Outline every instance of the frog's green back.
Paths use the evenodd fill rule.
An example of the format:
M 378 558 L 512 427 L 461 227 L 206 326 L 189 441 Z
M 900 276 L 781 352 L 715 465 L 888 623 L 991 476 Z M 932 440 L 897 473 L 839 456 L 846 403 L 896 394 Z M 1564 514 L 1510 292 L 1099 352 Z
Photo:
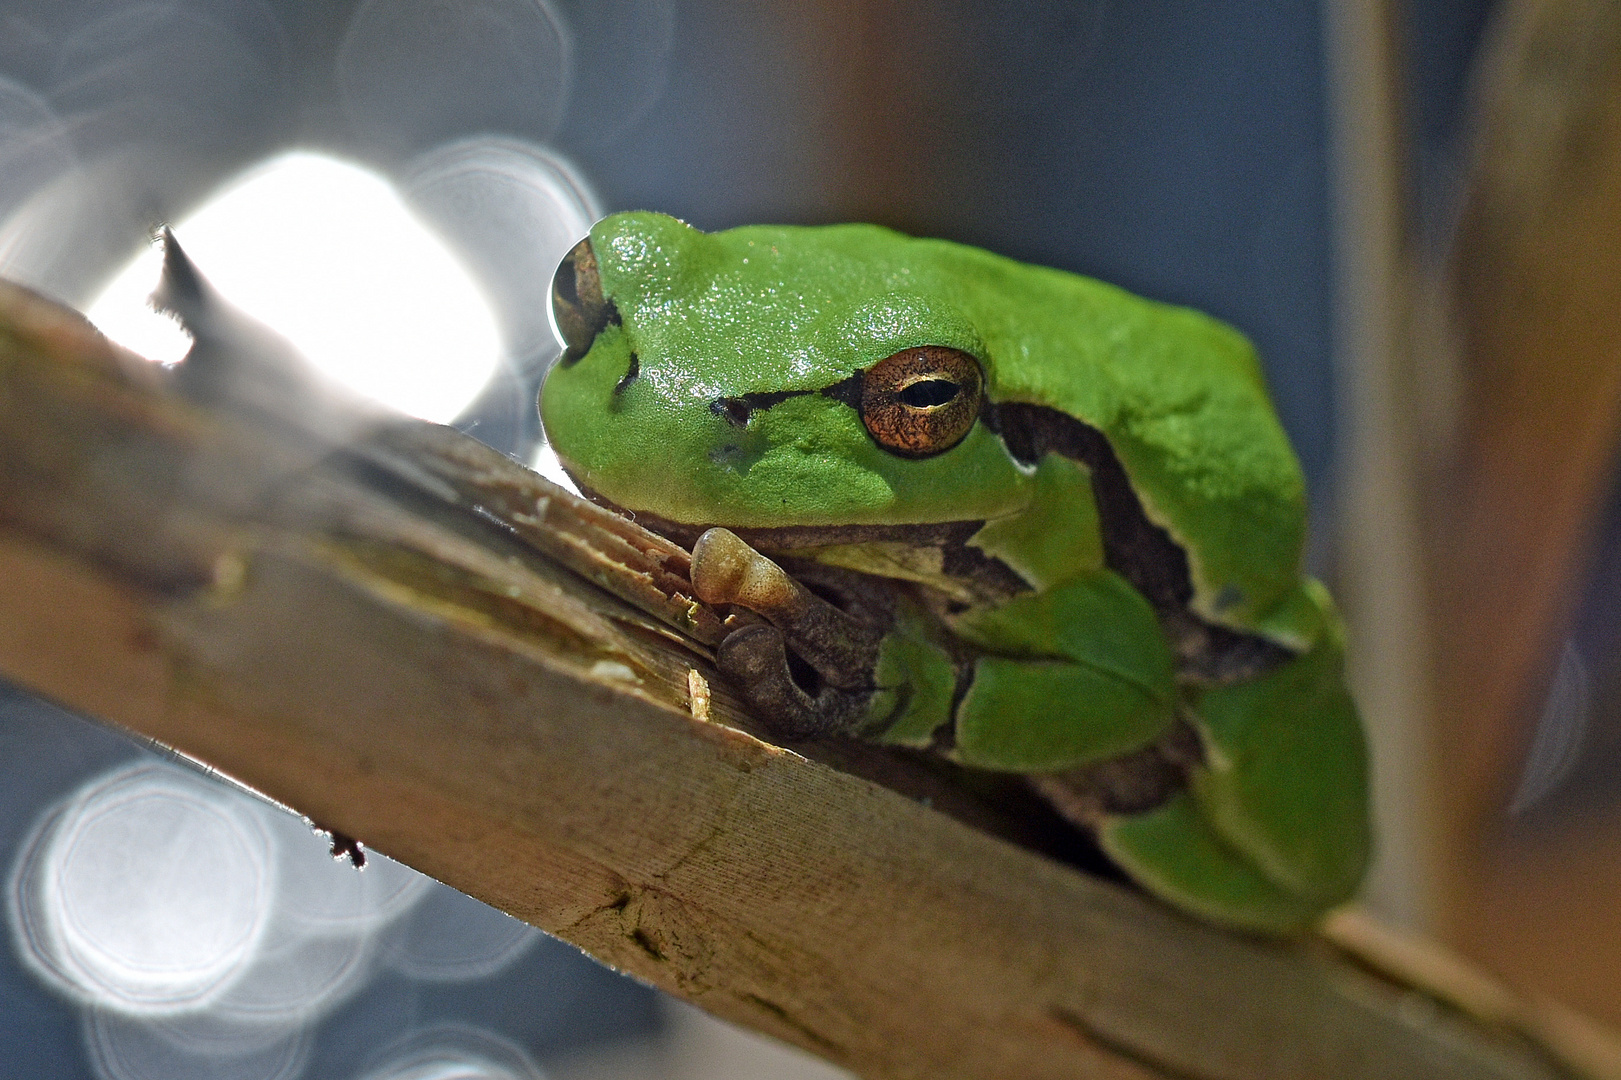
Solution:
M 1248 627 L 1267 622 L 1270 608 L 1292 596 L 1298 584 L 1305 523 L 1304 485 L 1298 461 L 1274 412 L 1252 344 L 1232 327 L 1194 310 L 1155 303 L 1091 278 L 1017 263 L 974 249 L 938 242 L 918 242 L 931 257 L 919 262 L 940 269 L 941 289 L 951 280 L 962 283 L 956 304 L 969 315 L 991 358 L 991 399 L 1044 405 L 1066 413 L 1101 431 L 1120 459 L 1151 520 L 1166 528 L 1188 554 L 1196 591 L 1195 607 L 1210 618 Z M 1277 612 L 1282 625 L 1272 628 L 1288 637 L 1292 612 Z
M 1304 487 L 1297 460 L 1273 411 L 1253 349 L 1237 330 L 1198 312 L 1148 301 L 1091 278 L 1024 264 L 964 245 L 906 237 L 876 226 L 748 227 L 705 235 L 660 214 L 614 214 L 591 231 L 603 278 L 629 329 L 661 336 L 646 347 L 679 349 L 684 334 L 721 358 L 738 384 L 763 389 L 815 389 L 887 355 L 838 355 L 854 319 L 869 318 L 858 337 L 890 351 L 925 342 L 906 339 L 904 326 L 886 340 L 884 297 L 915 296 L 940 327 L 932 343 L 967 348 L 985 358 L 989 397 L 993 403 L 1024 402 L 1058 410 L 1102 432 L 1119 458 L 1151 519 L 1167 529 L 1188 555 L 1196 593 L 1193 606 L 1210 619 L 1290 640 L 1301 636 L 1291 609 L 1298 592 L 1304 525 Z

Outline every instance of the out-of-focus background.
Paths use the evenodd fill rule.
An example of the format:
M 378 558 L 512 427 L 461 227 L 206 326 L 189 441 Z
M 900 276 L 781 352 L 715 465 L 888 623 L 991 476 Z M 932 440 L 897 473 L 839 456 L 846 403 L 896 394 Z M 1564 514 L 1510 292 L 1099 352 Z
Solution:
M 178 359 L 186 340 L 142 302 L 155 281 L 152 229 L 167 223 L 228 297 L 356 387 L 544 466 L 532 397 L 554 355 L 545 299 L 554 264 L 600 212 L 657 208 L 708 229 L 752 222 L 874 221 L 1100 277 L 1231 320 L 1255 340 L 1308 478 L 1313 514 L 1309 566 L 1333 584 L 1351 619 L 1353 677 L 1373 738 L 1381 850 L 1365 898 L 1387 920 L 1445 940 L 1507 979 L 1621 1025 L 1621 492 L 1614 480 L 1621 386 L 1621 17 L 1596 0 L 1253 0 L 1196 4 L 1091 0 L 839 0 L 818 4 L 641 0 L 0 0 L 0 272 L 89 311 L 105 330 L 158 360 Z M 838 1074 L 802 1055 L 706 1019 L 379 855 L 358 875 L 297 819 L 179 761 L 0 685 L 0 845 L 8 945 L 0 955 L 0 1062 L 32 1078 L 814 1077 Z

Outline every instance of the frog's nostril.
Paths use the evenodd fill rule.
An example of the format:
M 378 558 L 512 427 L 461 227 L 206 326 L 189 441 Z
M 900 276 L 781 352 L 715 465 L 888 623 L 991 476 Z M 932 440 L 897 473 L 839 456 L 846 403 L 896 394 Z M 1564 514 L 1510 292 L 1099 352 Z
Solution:
M 747 425 L 753 410 L 752 406 L 746 399 L 738 397 L 722 397 L 712 402 L 710 408 L 714 414 L 723 418 L 732 424 L 741 427 Z

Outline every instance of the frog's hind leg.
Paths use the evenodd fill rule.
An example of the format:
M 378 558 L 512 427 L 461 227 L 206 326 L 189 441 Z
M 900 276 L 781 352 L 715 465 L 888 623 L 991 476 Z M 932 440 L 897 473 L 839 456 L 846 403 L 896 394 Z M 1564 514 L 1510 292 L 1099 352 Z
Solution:
M 1028 783 L 1067 820 L 1086 829 L 1117 868 L 1155 894 L 1212 921 L 1237 928 L 1271 933 L 1288 932 L 1307 923 L 1318 906 L 1275 884 L 1217 833 L 1188 789 L 1191 774 L 1205 763 L 1201 738 L 1189 722 L 1179 721 L 1157 742 L 1140 750 L 1076 769 L 1028 776 Z
M 1152 607 L 1125 580 L 1109 571 L 1098 571 L 1042 591 L 1021 594 L 1001 605 L 964 614 L 955 625 L 958 634 L 989 652 L 974 662 L 971 682 L 957 709 L 952 754 L 963 764 L 981 768 L 1028 773 L 1055 772 L 1108 759 L 1148 746 L 1165 734 L 1175 720 L 1176 694 L 1172 659 Z
M 1203 690 L 1187 715 L 1202 747 L 1201 760 L 1189 769 L 1187 789 L 1146 814 L 1106 816 L 1097 830 L 1102 847 L 1133 877 L 1184 906 L 1230 925 L 1265 931 L 1296 930 L 1355 893 L 1372 846 L 1366 804 L 1366 752 L 1355 707 L 1344 684 L 1339 626 L 1325 595 L 1313 583 L 1306 587 L 1325 612 L 1325 632 L 1309 651 L 1261 676 Z
M 1273 881 L 1325 909 L 1350 897 L 1360 882 L 1371 847 L 1367 802 L 1366 750 L 1357 711 L 1344 683 L 1341 639 L 1337 619 L 1330 618 L 1324 635 L 1308 652 L 1260 677 L 1205 691 L 1194 704 L 1193 719 L 1204 746 L 1205 765 L 1192 771 L 1190 793 L 1215 831 Z
M 1306 926 L 1322 911 L 1321 903 L 1288 890 L 1272 882 L 1218 834 L 1190 793 L 1183 791 L 1148 813 L 1105 817 L 1097 833 L 1099 845 L 1134 880 L 1183 909 L 1225 926 L 1271 934 L 1293 932 Z

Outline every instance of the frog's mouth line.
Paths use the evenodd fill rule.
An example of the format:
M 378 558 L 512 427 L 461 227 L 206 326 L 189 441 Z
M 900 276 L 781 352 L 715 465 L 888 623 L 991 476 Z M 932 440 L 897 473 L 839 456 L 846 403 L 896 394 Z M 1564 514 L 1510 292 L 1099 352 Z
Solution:
M 632 520 L 648 529 L 689 548 L 703 532 L 712 527 L 726 527 L 763 554 L 788 554 L 809 548 L 883 542 L 901 542 L 922 546 L 961 546 L 984 526 L 984 519 L 917 524 L 881 524 L 806 526 L 733 526 L 719 520 L 695 524 L 674 521 L 649 512 L 632 510 L 609 499 L 589 487 L 565 464 L 564 469 L 585 498 Z
M 1030 585 L 1004 563 L 967 542 L 985 525 L 982 519 L 929 524 L 753 527 L 739 527 L 731 530 L 757 551 L 770 557 L 791 557 L 810 548 L 894 541 L 941 550 L 943 573 L 975 582 L 987 594 L 1015 595 L 1030 590 Z M 1180 674 L 1201 682 L 1224 683 L 1257 676 L 1293 658 L 1292 651 L 1257 636 L 1210 623 L 1186 608 L 1159 611 L 1160 620 L 1179 659 Z M 584 496 L 689 549 L 704 531 L 720 523 L 688 524 L 671 521 L 653 514 L 632 512 L 586 487 L 570 472 Z
M 629 511 L 584 485 L 570 472 L 583 496 L 689 549 L 708 528 L 724 525 L 755 550 L 773 558 L 790 558 L 811 549 L 879 543 L 903 543 L 911 547 L 939 549 L 942 574 L 973 582 L 984 595 L 1009 597 L 1029 590 L 1031 586 L 1003 562 L 967 542 L 986 524 L 982 519 L 938 523 L 824 526 L 732 527 L 716 521 L 697 525 L 671 521 L 654 514 Z

